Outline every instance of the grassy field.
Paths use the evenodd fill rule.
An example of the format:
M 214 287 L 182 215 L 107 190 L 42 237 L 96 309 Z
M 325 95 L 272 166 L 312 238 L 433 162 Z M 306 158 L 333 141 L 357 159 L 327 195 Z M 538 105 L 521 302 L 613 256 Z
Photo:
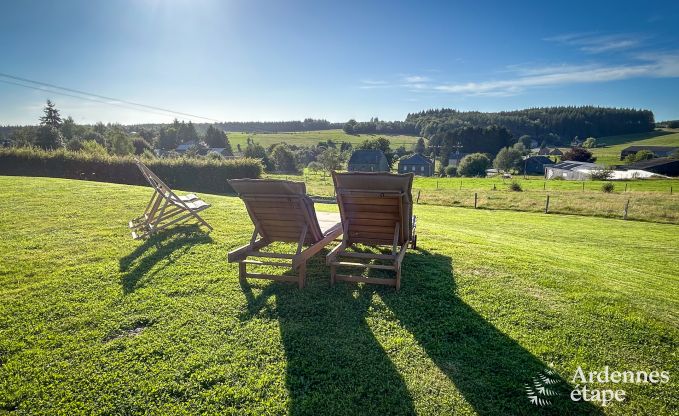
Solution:
M 667 415 L 679 413 L 677 350 L 679 343 L 679 236 L 678 226 L 598 218 L 416 205 L 420 246 L 405 256 L 402 291 L 348 283 L 329 287 L 328 270 L 320 255 L 310 264 L 308 288 L 262 281 L 239 286 L 236 265 L 226 263 L 226 253 L 249 239 L 252 226 L 238 198 L 201 195 L 214 206 L 204 214 L 216 229 L 208 235 L 187 227 L 143 241 L 132 241 L 125 223 L 144 209 L 149 188 L 46 178 L 0 177 L 0 376 L 0 411 L 22 414 L 280 414 L 303 415 L 342 414 L 554 414 Z M 588 384 L 589 388 L 625 389 L 627 400 L 603 407 L 569 401 L 573 375 L 579 365 L 586 371 L 619 370 L 670 371 L 669 384 Z M 529 404 L 524 384 L 549 367 L 556 372 L 558 394 L 547 407 Z M 336 210 L 335 205 L 318 205 L 319 210 Z
M 623 164 L 624 162 L 620 161 L 620 153 L 624 148 L 634 145 L 675 146 L 679 147 L 679 130 L 673 129 L 663 129 L 648 133 L 626 135 L 602 137 L 596 140 L 600 143 L 605 143 L 606 147 L 592 149 L 592 153 L 597 157 L 597 162 L 607 166 Z
M 245 147 L 248 136 L 265 147 L 275 143 L 285 142 L 289 144 L 302 145 L 314 145 L 321 141 L 332 140 L 338 143 L 344 141 L 354 144 L 360 143 L 367 139 L 382 137 L 388 138 L 391 142 L 392 149 L 404 145 L 409 149 L 417 141 L 418 137 L 414 136 L 373 134 L 350 135 L 339 129 L 333 130 L 329 130 L 298 132 L 266 133 L 257 133 L 227 132 L 229 140 L 234 150 L 238 144 Z
M 547 194 L 550 198 L 549 212 L 553 213 L 587 215 L 614 218 L 620 218 L 629 199 L 628 219 L 679 224 L 679 180 L 674 179 L 623 181 L 614 182 L 614 191 L 609 194 L 600 191 L 604 181 L 545 181 L 542 177 L 503 179 L 499 177 L 487 178 L 430 178 L 416 177 L 413 186 L 414 197 L 419 196 L 419 204 L 465 207 L 474 207 L 475 193 L 477 197 L 477 207 L 483 209 L 502 209 L 535 212 L 544 212 Z M 305 181 L 310 194 L 321 197 L 332 197 L 335 192 L 329 175 L 265 175 L 272 178 Z M 522 186 L 523 192 L 509 191 L 509 185 L 513 182 L 517 182 Z

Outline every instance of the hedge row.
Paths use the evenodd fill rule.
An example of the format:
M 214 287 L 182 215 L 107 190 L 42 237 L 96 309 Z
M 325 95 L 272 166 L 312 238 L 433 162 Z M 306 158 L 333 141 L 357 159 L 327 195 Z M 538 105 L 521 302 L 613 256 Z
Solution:
M 48 151 L 32 148 L 0 148 L 0 175 L 55 177 L 62 178 L 88 180 L 135 185 L 148 185 L 136 166 L 132 157 L 126 157 L 84 154 L 80 152 L 72 152 L 64 150 Z M 261 161 L 252 159 L 212 160 L 176 158 L 178 159 L 149 159 L 143 161 L 147 166 L 172 188 L 209 193 L 224 194 L 233 192 L 225 180 L 237 178 L 260 178 L 262 171 Z

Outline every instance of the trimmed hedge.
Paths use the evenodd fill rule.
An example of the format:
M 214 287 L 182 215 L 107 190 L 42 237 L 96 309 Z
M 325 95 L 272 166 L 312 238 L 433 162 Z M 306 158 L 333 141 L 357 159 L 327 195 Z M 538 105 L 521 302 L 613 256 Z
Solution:
M 34 148 L 0 148 L 0 175 L 52 177 L 87 180 L 135 185 L 149 185 L 136 167 L 133 157 L 128 157 L 93 155 L 65 150 L 47 151 Z M 147 159 L 143 162 L 165 182 L 173 188 L 209 193 L 223 194 L 234 192 L 225 180 L 239 178 L 260 178 L 262 171 L 261 161 L 253 159 L 215 160 L 178 158 L 176 159 Z

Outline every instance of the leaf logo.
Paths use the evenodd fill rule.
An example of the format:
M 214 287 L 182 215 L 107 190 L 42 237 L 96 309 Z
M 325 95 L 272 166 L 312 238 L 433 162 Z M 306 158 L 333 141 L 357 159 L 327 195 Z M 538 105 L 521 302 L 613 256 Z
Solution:
M 558 375 L 553 370 L 547 369 L 536 376 L 532 378 L 532 382 L 524 385 L 528 399 L 533 405 L 540 406 L 548 406 L 552 404 L 551 398 L 559 394 L 551 387 L 561 382 L 556 376 Z

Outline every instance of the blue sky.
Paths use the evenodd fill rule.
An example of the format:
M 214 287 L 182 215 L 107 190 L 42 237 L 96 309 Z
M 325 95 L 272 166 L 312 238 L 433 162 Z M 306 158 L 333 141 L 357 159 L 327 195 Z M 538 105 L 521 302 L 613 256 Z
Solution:
M 26 0 L 0 2 L 0 72 L 102 95 L 227 121 L 300 119 L 310 117 L 341 121 L 351 118 L 403 119 L 407 113 L 429 108 L 450 107 L 465 110 L 496 111 L 538 106 L 591 104 L 652 109 L 658 120 L 679 118 L 679 2 L 571 1 L 567 2 L 399 1 L 219 1 L 215 0 L 43 1 Z M 175 116 L 78 99 L 43 90 L 34 90 L 0 82 L 0 124 L 35 123 L 46 98 L 53 99 L 64 115 L 71 115 L 77 122 L 169 122 Z

